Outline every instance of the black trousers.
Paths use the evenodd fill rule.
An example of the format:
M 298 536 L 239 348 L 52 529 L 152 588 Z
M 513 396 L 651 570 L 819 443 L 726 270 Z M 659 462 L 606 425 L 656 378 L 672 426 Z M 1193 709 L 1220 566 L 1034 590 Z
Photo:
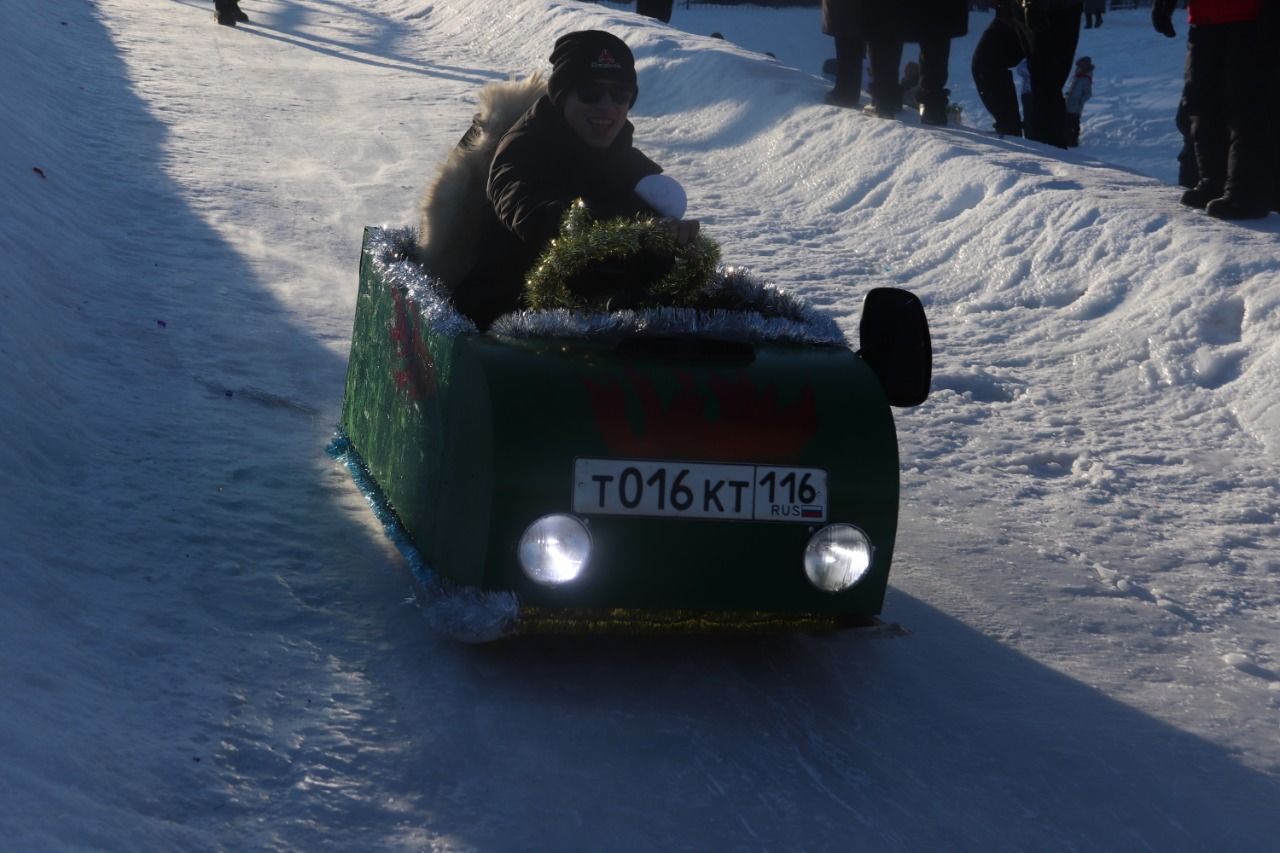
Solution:
M 872 39 L 865 41 L 838 36 L 835 41 L 837 60 L 836 90 L 851 95 L 860 92 L 864 49 L 869 55 L 871 81 L 869 89 L 874 104 L 891 109 L 901 108 L 903 104 L 903 91 L 899 75 L 904 46 L 903 42 L 892 39 Z M 917 98 L 920 104 L 944 109 L 947 105 L 949 92 L 947 88 L 951 39 L 946 37 L 919 41 L 920 78 Z
M 1081 115 L 1078 113 L 1072 113 L 1068 112 L 1066 115 L 1066 125 L 1067 147 L 1078 147 L 1081 130 Z
M 871 79 L 869 89 L 874 104 L 889 109 L 899 109 L 902 105 L 902 89 L 899 77 L 903 47 L 903 43 L 892 39 L 837 36 L 835 40 L 837 66 L 836 73 L 835 90 L 850 98 L 856 98 L 862 90 L 862 69 L 864 56 L 869 58 Z
M 1225 194 L 1247 202 L 1264 201 L 1272 178 L 1268 116 L 1271 85 L 1264 70 L 1277 61 L 1274 56 L 1266 57 L 1261 27 L 1255 22 L 1190 26 L 1189 30 L 1184 93 L 1191 143 L 1201 180 L 1223 189 Z
M 1004 134 L 1021 135 L 1023 131 L 1023 119 L 1019 111 L 1018 98 L 1011 70 L 1025 57 L 1026 51 L 1017 31 L 1008 21 L 997 16 L 980 37 L 972 57 L 971 69 L 976 88 L 985 107 L 994 119 L 996 131 Z
M 872 79 L 869 88 L 873 105 L 886 110 L 895 111 L 902 108 L 902 89 L 899 75 L 902 62 L 903 43 L 892 38 L 872 37 L 867 44 L 869 64 Z
M 950 37 L 930 37 L 919 40 L 920 83 L 918 99 L 921 105 L 933 108 L 943 108 L 947 106 L 949 91 L 946 87 L 948 82 L 951 41 Z
M 865 42 L 862 36 L 836 36 L 834 40 L 836 56 L 835 90 L 846 97 L 855 100 L 859 97 L 862 90 L 862 69 L 865 52 Z
M 1071 73 L 1080 31 L 1083 3 L 1064 8 L 1050 8 L 1044 29 L 1029 36 L 1014 26 L 1008 19 L 998 16 L 981 36 L 973 54 L 972 69 L 974 81 L 984 105 L 995 121 L 997 131 L 1009 134 L 1023 133 L 1027 138 L 1066 148 L 1068 140 L 1063 89 Z M 1024 122 L 1019 113 L 1019 101 L 1011 71 L 1023 58 L 1027 59 L 1031 82 L 1033 110 L 1029 121 Z

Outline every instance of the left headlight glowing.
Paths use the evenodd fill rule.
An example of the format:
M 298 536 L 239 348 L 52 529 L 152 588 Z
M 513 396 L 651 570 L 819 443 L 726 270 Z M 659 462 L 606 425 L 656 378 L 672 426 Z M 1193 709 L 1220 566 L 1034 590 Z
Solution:
M 591 549 L 591 537 L 584 523 L 574 516 L 563 514 L 551 514 L 539 518 L 527 527 L 519 542 L 518 557 L 522 568 L 528 577 L 541 584 L 558 585 L 572 581 L 580 575 L 588 560 Z
M 809 581 L 819 589 L 834 593 L 850 588 L 861 580 L 871 567 L 873 550 L 870 540 L 863 531 L 852 525 L 839 523 L 826 526 L 812 535 L 804 554 L 804 568 Z

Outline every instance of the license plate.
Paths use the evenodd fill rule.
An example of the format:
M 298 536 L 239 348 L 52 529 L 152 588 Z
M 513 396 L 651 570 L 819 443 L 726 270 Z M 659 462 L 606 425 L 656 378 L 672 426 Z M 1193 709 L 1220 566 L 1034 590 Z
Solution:
M 665 461 L 578 458 L 574 467 L 573 511 L 584 514 L 625 515 L 735 520 L 780 521 L 819 523 L 827 518 L 827 473 L 824 469 L 745 464 L 693 463 Z

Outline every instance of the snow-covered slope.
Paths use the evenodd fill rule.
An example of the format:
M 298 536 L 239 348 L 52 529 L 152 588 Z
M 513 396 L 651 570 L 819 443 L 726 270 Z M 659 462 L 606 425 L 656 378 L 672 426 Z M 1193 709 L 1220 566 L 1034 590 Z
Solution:
M 1269 850 L 1280 828 L 1280 549 L 1280 217 L 1232 226 L 1179 207 L 1173 182 L 1181 45 L 1152 33 L 1143 10 L 1113 13 L 1081 42 L 1098 67 L 1082 147 L 1067 153 L 990 135 L 966 69 L 984 14 L 954 49 L 951 86 L 969 127 L 935 130 L 823 106 L 822 60 L 831 54 L 814 9 L 678 7 L 668 28 L 619 7 L 552 0 L 243 0 L 253 25 L 215 28 L 209 4 L 192 0 L 8 0 L 0 5 L 0 350 L 7 367 L 0 389 L 0 745 L 0 834 L 13 849 L 798 850 Z M 469 649 L 432 635 L 407 597 L 408 573 L 347 477 L 324 453 L 340 404 L 362 226 L 410 224 L 420 187 L 466 126 L 481 84 L 543 66 L 556 34 L 594 26 L 624 35 L 640 60 L 637 141 L 689 189 L 691 209 L 726 257 L 829 308 L 852 333 L 865 290 L 886 283 L 918 291 L 931 313 L 937 358 L 932 400 L 898 417 L 904 469 L 902 527 L 886 615 L 911 635 L 757 640 L 547 640 Z

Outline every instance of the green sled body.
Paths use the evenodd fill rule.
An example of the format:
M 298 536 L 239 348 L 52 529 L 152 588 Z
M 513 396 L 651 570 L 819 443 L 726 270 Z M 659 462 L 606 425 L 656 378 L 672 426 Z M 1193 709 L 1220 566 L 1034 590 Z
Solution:
M 881 610 L 893 555 L 898 506 L 898 453 L 891 408 L 875 372 L 848 346 L 664 336 L 526 337 L 440 331 L 424 314 L 410 290 L 374 262 L 369 229 L 362 257 L 358 301 L 341 426 L 427 565 L 451 584 L 516 596 L 522 631 L 662 627 L 743 629 L 767 624 L 833 626 L 869 624 Z M 568 513 L 586 522 L 592 553 L 580 576 L 558 587 L 534 582 L 521 569 L 517 547 L 527 527 L 542 515 Z M 872 567 L 855 587 L 832 594 L 810 584 L 802 564 L 805 548 L 815 530 L 838 521 L 858 526 L 873 544 Z M 808 506 L 807 473 L 826 481 L 823 505 Z

